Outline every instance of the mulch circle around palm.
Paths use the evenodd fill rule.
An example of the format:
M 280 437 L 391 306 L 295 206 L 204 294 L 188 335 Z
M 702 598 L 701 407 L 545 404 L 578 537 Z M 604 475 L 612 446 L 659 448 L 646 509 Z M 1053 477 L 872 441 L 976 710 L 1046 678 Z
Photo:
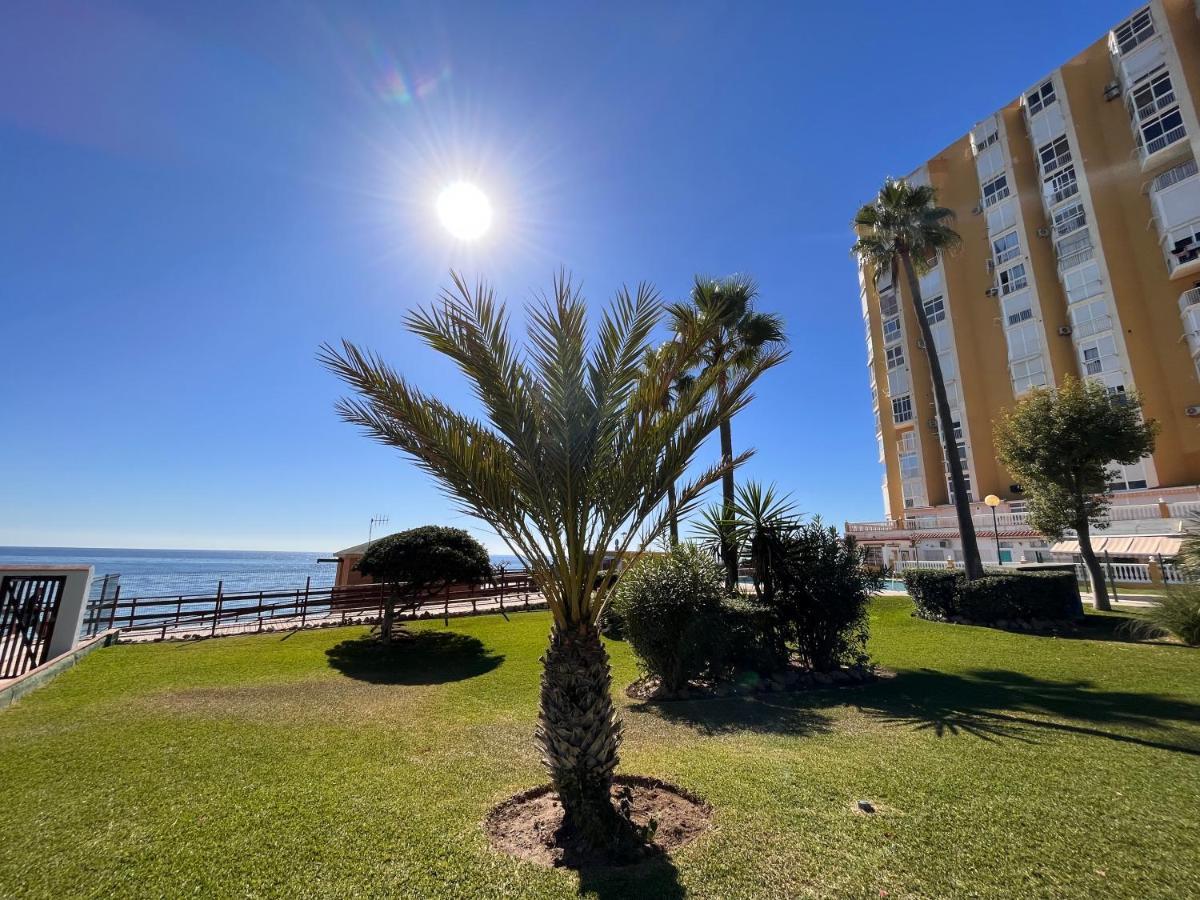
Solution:
M 560 833 L 564 809 L 551 785 L 545 785 L 517 794 L 495 807 L 484 820 L 484 828 L 493 846 L 498 850 L 523 860 L 550 867 L 564 866 L 574 868 L 632 865 L 658 857 L 690 842 L 711 825 L 712 810 L 707 802 L 685 790 L 660 780 L 642 776 L 619 775 L 615 777 L 612 793 L 614 804 L 618 803 L 623 793 L 629 791 L 630 818 L 639 826 L 644 826 L 653 818 L 657 824 L 652 841 L 644 847 L 639 859 L 614 861 L 582 848 Z

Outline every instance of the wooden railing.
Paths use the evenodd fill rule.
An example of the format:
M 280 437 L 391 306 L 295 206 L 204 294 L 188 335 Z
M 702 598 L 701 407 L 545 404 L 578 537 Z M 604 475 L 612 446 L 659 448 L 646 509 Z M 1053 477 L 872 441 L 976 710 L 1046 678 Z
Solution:
M 216 594 L 122 598 L 119 592 L 112 598 L 90 604 L 84 619 L 85 634 L 111 628 L 134 634 L 157 633 L 157 637 L 180 636 L 213 636 L 231 630 L 262 629 L 270 625 L 304 626 L 332 621 L 351 621 L 380 617 L 393 592 L 393 584 L 375 584 L 232 593 L 224 593 L 219 585 Z M 405 617 L 464 614 L 527 607 L 536 589 L 527 571 L 511 572 L 479 585 L 452 585 L 432 591 L 410 592 L 401 584 L 395 600 L 398 616 Z

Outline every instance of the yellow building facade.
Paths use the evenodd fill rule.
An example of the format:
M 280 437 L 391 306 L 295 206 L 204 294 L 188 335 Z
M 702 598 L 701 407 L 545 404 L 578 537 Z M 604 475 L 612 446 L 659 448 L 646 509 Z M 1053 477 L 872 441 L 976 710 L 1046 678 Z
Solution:
M 1118 521 L 1139 523 L 1136 534 L 1178 531 L 1178 519 L 1200 509 L 1200 246 L 1200 0 L 1159 0 L 1139 9 L 1086 50 L 1044 76 L 907 177 L 936 187 L 939 203 L 956 211 L 962 248 L 946 256 L 920 281 L 924 305 L 947 383 L 971 498 L 978 508 L 984 557 L 1006 559 L 989 546 L 988 537 L 1004 540 L 1012 560 L 1044 556 L 1052 548 L 1024 526 L 1020 487 L 995 458 L 991 423 L 1033 386 L 1058 384 L 1068 374 L 1099 380 L 1116 396 L 1136 388 L 1161 431 L 1154 455 L 1121 470 L 1113 483 Z M 846 525 L 848 531 L 884 550 L 884 559 L 943 559 L 959 553 L 929 373 L 913 305 L 903 289 L 860 269 L 860 285 L 883 483 L 884 521 Z M 992 534 L 991 512 L 978 502 L 989 493 L 1002 498 L 1000 535 Z

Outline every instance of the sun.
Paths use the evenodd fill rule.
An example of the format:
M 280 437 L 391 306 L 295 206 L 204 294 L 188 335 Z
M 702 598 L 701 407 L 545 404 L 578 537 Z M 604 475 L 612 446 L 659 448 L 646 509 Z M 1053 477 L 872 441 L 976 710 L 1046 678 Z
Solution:
M 475 185 L 467 182 L 460 181 L 451 184 L 442 190 L 437 199 L 436 205 L 438 216 L 442 224 L 452 236 L 463 241 L 475 240 L 485 234 L 490 228 L 493 217 L 493 210 L 487 196 Z

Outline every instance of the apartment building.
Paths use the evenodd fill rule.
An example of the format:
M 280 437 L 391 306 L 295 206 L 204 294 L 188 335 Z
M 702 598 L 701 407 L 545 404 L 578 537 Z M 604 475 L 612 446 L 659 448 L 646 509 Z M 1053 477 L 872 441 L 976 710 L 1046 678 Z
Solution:
M 1045 75 L 907 177 L 936 187 L 940 203 L 955 210 L 963 248 L 938 260 L 920 284 L 946 383 L 984 560 L 1018 561 L 1071 552 L 1069 543 L 1053 547 L 1025 524 L 1020 488 L 995 457 L 992 420 L 1034 386 L 1053 386 L 1069 374 L 1101 381 L 1115 397 L 1135 388 L 1162 429 L 1154 455 L 1119 470 L 1111 487 L 1116 494 L 1112 527 L 1099 544 L 1129 560 L 1174 553 L 1184 518 L 1200 509 L 1200 123 L 1200 0 L 1158 0 L 1134 12 L 1086 50 Z M 884 561 L 943 561 L 961 554 L 926 359 L 912 305 L 901 286 L 860 269 L 859 278 L 880 463 L 884 463 L 884 521 L 846 525 Z M 982 499 L 989 494 L 1001 498 L 996 524 Z

